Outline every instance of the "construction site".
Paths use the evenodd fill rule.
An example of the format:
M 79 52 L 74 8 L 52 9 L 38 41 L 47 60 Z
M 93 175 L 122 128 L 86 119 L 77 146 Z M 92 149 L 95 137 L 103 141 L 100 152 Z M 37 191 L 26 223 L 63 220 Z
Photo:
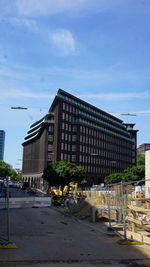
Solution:
M 62 208 L 64 213 L 69 215 L 75 216 L 79 219 L 85 219 L 90 221 L 93 223 L 97 222 L 105 224 L 109 230 L 115 231 L 123 240 L 137 241 L 145 243 L 150 245 L 150 197 L 146 197 L 145 192 L 146 189 L 144 185 L 146 181 L 142 180 L 142 181 L 133 182 L 129 183 L 120 183 L 108 186 L 101 191 L 83 191 L 82 196 L 79 200 L 68 207 Z

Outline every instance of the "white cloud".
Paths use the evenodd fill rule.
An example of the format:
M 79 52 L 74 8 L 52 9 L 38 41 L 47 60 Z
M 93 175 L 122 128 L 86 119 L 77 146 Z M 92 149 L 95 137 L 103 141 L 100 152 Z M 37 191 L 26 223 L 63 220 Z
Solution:
M 20 27 L 22 27 L 22 26 L 27 28 L 32 31 L 36 31 L 35 32 L 39 29 L 38 28 L 37 24 L 35 20 L 26 18 L 18 17 L 9 17 L 11 18 L 7 18 L 7 20 L 5 19 L 6 22 L 11 24 L 12 25 Z
M 64 13 L 71 17 L 79 15 L 80 16 L 90 15 L 92 13 L 99 13 L 109 11 L 116 11 L 128 13 L 136 14 L 143 12 L 149 14 L 150 6 L 148 2 L 146 3 L 142 1 L 132 0 L 94 0 L 74 0 L 76 1 L 70 0 L 0 0 L 0 11 L 1 15 L 5 15 L 16 14 L 23 16 L 35 17 L 42 16 L 56 15 L 57 14 Z
M 56 47 L 58 53 L 63 56 L 67 56 L 71 54 L 74 54 L 76 50 L 76 43 L 74 38 L 71 32 L 65 29 L 61 29 L 61 30 L 56 31 L 58 32 L 50 33 L 49 36 L 50 40 L 54 47 L 55 49 Z
M 16 4 L 18 11 L 19 14 L 23 15 L 40 16 L 47 15 L 51 15 L 61 13 L 67 11 L 74 11 L 79 9 L 87 3 L 90 1 L 88 0 L 78 0 L 74 1 L 66 0 L 41 0 L 25 0 L 19 1 L 21 0 L 16 0 Z
M 68 0 L 20 0 L 16 0 L 16 4 L 17 10 L 20 15 L 31 16 L 41 16 L 58 14 L 64 12 L 68 12 L 68 15 L 71 11 L 71 14 L 75 14 L 77 12 L 81 12 L 82 16 L 83 15 L 89 12 L 100 12 L 111 8 L 115 6 L 120 4 L 120 0 L 74 0 L 76 1 Z
M 7 91 L 5 90 L 0 92 L 0 97 L 7 98 L 27 98 L 40 99 L 42 98 L 45 99 L 43 98 L 48 99 L 46 98 L 53 99 L 54 97 L 54 95 L 45 93 L 44 95 L 44 93 L 40 93 L 27 91 L 19 90 L 15 89 L 13 90 L 7 90 Z

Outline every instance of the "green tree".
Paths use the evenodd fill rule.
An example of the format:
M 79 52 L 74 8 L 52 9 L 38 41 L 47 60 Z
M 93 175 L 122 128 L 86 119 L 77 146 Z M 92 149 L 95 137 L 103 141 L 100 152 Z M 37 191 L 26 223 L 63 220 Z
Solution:
M 117 183 L 122 181 L 123 182 L 127 182 L 138 181 L 144 179 L 145 175 L 145 166 L 143 165 L 137 165 L 139 166 L 135 166 L 125 169 L 123 173 L 114 173 L 109 175 L 105 177 L 105 180 L 104 180 L 106 184 L 110 184 Z
M 47 168 L 44 169 L 42 177 L 43 177 L 43 179 L 47 181 L 50 187 L 51 186 L 59 187 L 61 181 L 59 176 L 57 172 L 56 171 L 56 163 L 52 163 L 54 162 L 48 164 Z
M 0 161 L 0 177 L 3 178 L 7 178 L 5 177 L 9 176 L 11 180 L 16 181 L 21 181 L 22 179 L 21 174 L 17 174 L 15 170 L 12 169 L 10 165 L 5 162 L 1 160 Z
M 10 177 L 12 181 L 21 182 L 22 180 L 22 175 L 17 173 L 13 168 L 11 171 Z
M 123 178 L 123 173 L 111 173 L 113 174 L 109 174 L 107 177 L 106 175 L 104 182 L 107 184 L 112 184 L 121 182 Z
M 137 165 L 145 165 L 145 155 L 139 154 L 137 156 Z
M 77 183 L 80 182 L 84 179 L 85 175 L 85 171 L 81 167 L 76 165 L 76 164 L 75 164 L 65 160 L 61 161 L 49 163 L 46 169 L 44 169 L 43 174 L 43 179 L 47 181 L 48 182 L 50 186 L 54 186 L 58 187 L 59 186 L 64 187 L 65 185 L 69 185 L 70 181 L 71 182 Z
M 139 166 L 135 166 L 125 169 L 123 175 L 124 173 L 123 178 L 123 182 L 137 181 L 140 180 L 144 179 L 145 175 L 145 166 L 143 165 L 137 165 Z
M 9 164 L 6 163 L 2 160 L 0 160 L 0 177 L 2 178 L 6 178 L 6 177 L 11 175 L 11 169 L 9 165 Z

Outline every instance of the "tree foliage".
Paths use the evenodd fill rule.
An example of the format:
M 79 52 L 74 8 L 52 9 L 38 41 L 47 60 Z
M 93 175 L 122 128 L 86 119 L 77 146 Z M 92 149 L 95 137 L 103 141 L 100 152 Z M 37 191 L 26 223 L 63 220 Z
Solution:
M 109 174 L 109 175 L 105 177 L 105 183 L 108 184 L 112 184 L 121 182 L 123 178 L 123 173 L 111 173 L 113 174 Z
M 21 182 L 22 180 L 22 175 L 21 174 L 16 172 L 16 171 L 12 169 L 11 172 L 10 177 L 12 181 Z
M 21 181 L 22 179 L 21 174 L 17 174 L 16 171 L 11 168 L 11 166 L 2 160 L 0 160 L 0 178 L 7 178 L 5 177 L 9 176 L 11 180 L 17 181 Z
M 145 165 L 145 155 L 141 154 L 138 154 L 137 157 L 137 165 Z
M 144 179 L 145 175 L 145 166 L 143 165 L 137 165 L 139 166 L 135 166 L 125 169 L 123 173 L 114 173 L 109 175 L 105 177 L 105 182 L 106 184 L 110 184 L 117 183 L 122 181 L 123 182 L 138 181 Z
M 127 182 L 130 181 L 136 181 L 144 179 L 145 175 L 145 166 L 143 165 L 137 165 L 139 166 L 134 166 L 130 168 L 128 168 L 124 170 L 124 176 L 123 181 Z
M 63 160 L 64 161 L 60 161 L 49 163 L 47 167 L 47 168 L 44 169 L 43 174 L 43 179 L 47 181 L 48 182 L 50 186 L 54 186 L 58 187 L 59 186 L 64 187 L 65 185 L 69 185 L 70 182 L 76 182 L 74 183 L 80 182 L 84 179 L 85 175 L 85 171 L 81 167 L 76 165 L 76 164 Z
M 6 163 L 2 160 L 0 160 L 0 177 L 2 178 L 6 178 L 6 176 L 10 176 L 11 174 L 11 169 L 9 165 L 9 164 Z

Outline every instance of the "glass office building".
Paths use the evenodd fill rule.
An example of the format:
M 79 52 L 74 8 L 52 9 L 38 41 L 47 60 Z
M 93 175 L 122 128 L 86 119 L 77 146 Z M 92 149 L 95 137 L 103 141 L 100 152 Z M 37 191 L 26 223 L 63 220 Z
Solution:
M 4 151 L 5 137 L 5 131 L 4 130 L 0 130 L 0 160 L 4 160 Z

